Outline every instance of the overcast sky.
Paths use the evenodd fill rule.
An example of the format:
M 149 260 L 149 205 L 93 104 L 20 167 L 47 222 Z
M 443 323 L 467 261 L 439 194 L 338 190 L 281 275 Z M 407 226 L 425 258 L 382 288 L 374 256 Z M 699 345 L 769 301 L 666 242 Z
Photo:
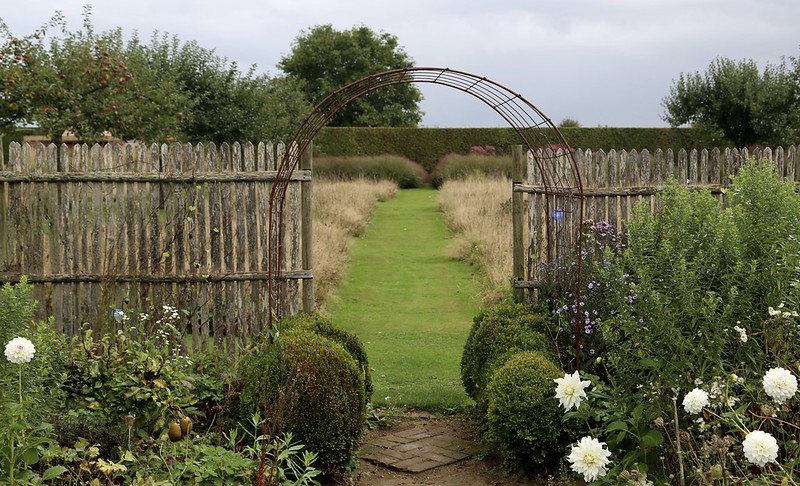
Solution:
M 0 0 L 0 16 L 15 35 L 28 35 L 60 9 L 66 16 L 71 30 L 80 30 L 83 5 L 91 3 L 93 24 L 98 32 L 120 26 L 127 35 L 136 31 L 146 40 L 155 30 L 177 35 L 181 41 L 193 40 L 246 68 L 252 64 L 273 76 L 280 74 L 276 66 L 302 31 L 321 24 L 331 24 L 339 31 L 363 24 L 375 31 L 392 34 L 418 67 L 447 67 L 486 77 L 522 95 L 556 123 L 565 118 L 577 119 L 583 126 L 651 127 L 664 126 L 662 100 L 679 74 L 705 70 L 715 57 L 755 60 L 761 66 L 779 62 L 782 56 L 800 56 L 800 0 L 317 0 L 40 0 L 24 1 Z M 442 86 L 423 84 L 423 127 L 480 127 L 503 126 L 503 120 L 489 108 L 467 94 Z

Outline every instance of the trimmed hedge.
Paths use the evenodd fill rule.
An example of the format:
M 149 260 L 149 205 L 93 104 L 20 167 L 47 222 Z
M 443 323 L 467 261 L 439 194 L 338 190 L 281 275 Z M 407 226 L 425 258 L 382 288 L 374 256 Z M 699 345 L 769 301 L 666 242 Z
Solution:
M 576 432 L 568 430 L 562 419 L 563 415 L 554 396 L 555 385 L 554 379 L 563 376 L 563 372 L 544 355 L 534 352 L 522 352 L 516 354 L 494 372 L 486 392 L 488 400 L 487 422 L 488 428 L 486 439 L 497 442 L 505 460 L 518 466 L 524 471 L 549 474 L 555 473 L 561 460 L 566 454 L 567 447 L 573 440 Z
M 266 414 L 270 429 L 274 431 L 292 432 L 299 443 L 319 455 L 315 465 L 327 474 L 336 474 L 352 466 L 366 423 L 366 409 L 363 376 L 356 362 L 340 344 L 307 329 L 295 329 L 283 332 L 273 345 L 261 342 L 244 354 L 238 366 L 233 386 L 238 395 L 235 406 L 240 423 L 246 423 L 253 413 L 259 412 L 262 417 Z
M 468 395 L 476 401 L 480 410 L 486 407 L 485 391 L 493 372 L 515 354 L 521 351 L 536 351 L 548 357 L 553 357 L 553 343 L 548 336 L 550 323 L 547 318 L 535 312 L 533 308 L 527 304 L 505 301 L 488 308 L 475 317 L 462 354 L 461 369 L 462 382 Z
M 418 163 L 430 173 L 441 158 L 450 153 L 467 154 L 472 146 L 494 145 L 498 154 L 509 154 L 512 146 L 521 144 L 522 140 L 513 128 L 376 128 L 354 127 L 325 127 L 315 136 L 314 153 L 320 156 L 353 156 L 391 154 L 401 155 Z M 598 150 L 664 149 L 721 148 L 734 146 L 728 141 L 716 139 L 694 128 L 619 128 L 607 127 L 585 128 L 561 128 L 565 139 L 574 148 Z M 553 137 L 547 132 L 547 139 Z
M 364 377 L 365 391 L 365 400 L 369 402 L 373 393 L 373 385 L 366 352 L 360 339 L 354 334 L 338 327 L 330 320 L 318 314 L 301 313 L 294 316 L 282 318 L 277 325 L 284 332 L 294 329 L 306 329 L 325 337 L 341 345 L 356 361 Z

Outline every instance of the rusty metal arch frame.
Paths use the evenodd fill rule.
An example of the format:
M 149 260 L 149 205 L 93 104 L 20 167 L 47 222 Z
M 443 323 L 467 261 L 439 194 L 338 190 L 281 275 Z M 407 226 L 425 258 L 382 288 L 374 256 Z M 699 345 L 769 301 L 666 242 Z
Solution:
M 493 81 L 470 73 L 445 68 L 427 67 L 413 67 L 376 73 L 349 84 L 332 93 L 316 105 L 293 136 L 277 169 L 277 177 L 271 188 L 269 203 L 269 232 L 270 238 L 268 250 L 270 323 L 282 316 L 281 263 L 284 252 L 283 218 L 284 200 L 291 176 L 304 152 L 320 129 L 325 126 L 337 111 L 352 101 L 374 90 L 391 85 L 410 83 L 430 83 L 457 89 L 477 98 L 498 113 L 515 131 L 533 156 L 539 172 L 542 191 L 545 197 L 546 254 L 549 262 L 553 262 L 555 251 L 554 225 L 564 216 L 558 200 L 577 200 L 577 205 L 569 203 L 573 223 L 578 225 L 576 247 L 580 255 L 584 197 L 582 181 L 572 150 L 560 131 L 539 109 L 520 95 Z M 580 302 L 580 257 L 577 261 L 577 285 L 575 299 Z M 559 166 L 556 159 L 562 160 L 568 157 L 569 169 Z M 554 150 L 542 150 L 543 147 L 564 149 L 556 155 Z M 576 339 L 580 335 L 576 318 Z M 550 218 L 552 208 L 556 208 Z

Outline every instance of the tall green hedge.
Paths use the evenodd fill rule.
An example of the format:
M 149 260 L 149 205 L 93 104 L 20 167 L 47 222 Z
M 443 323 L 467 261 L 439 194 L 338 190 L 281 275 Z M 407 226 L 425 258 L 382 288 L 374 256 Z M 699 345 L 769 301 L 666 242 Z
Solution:
M 442 157 L 450 153 L 467 154 L 472 146 L 494 146 L 499 154 L 510 154 L 511 147 L 522 143 L 521 137 L 511 128 L 374 128 L 352 127 L 324 127 L 315 138 L 315 151 L 317 155 L 336 156 L 352 156 L 390 154 L 402 155 L 421 165 L 430 172 Z M 566 140 L 574 148 L 598 150 L 665 149 L 719 148 L 732 147 L 731 142 L 712 138 L 693 128 L 623 128 L 597 127 L 593 128 L 565 128 L 561 130 Z

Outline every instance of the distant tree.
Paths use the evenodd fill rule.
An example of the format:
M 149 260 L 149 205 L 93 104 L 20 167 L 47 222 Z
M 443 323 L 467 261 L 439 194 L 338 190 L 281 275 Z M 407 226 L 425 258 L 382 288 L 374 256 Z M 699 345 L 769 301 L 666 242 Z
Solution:
M 311 103 L 316 104 L 340 87 L 372 74 L 388 70 L 413 67 L 413 62 L 400 46 L 396 37 L 386 33 L 377 34 L 365 26 L 337 32 L 331 25 L 322 25 L 301 33 L 293 42 L 291 54 L 282 58 L 278 65 L 290 78 L 300 81 L 300 85 Z M 416 127 L 422 118 L 418 105 L 423 96 L 414 84 L 400 84 L 373 91 L 352 102 L 335 114 L 330 123 L 333 126 L 387 126 Z
M 298 88 L 297 83 L 281 78 L 270 78 L 265 75 L 256 75 L 254 65 L 245 73 L 241 73 L 236 63 L 220 57 L 214 51 L 202 47 L 194 41 L 181 44 L 177 37 L 154 36 L 151 44 L 163 60 L 167 70 L 176 72 L 182 88 L 192 100 L 192 110 L 183 117 L 182 135 L 191 142 L 213 141 L 218 143 L 236 141 L 253 141 L 288 138 L 310 108 L 303 92 Z
M 559 128 L 577 128 L 581 127 L 580 123 L 576 120 L 571 118 L 564 118 L 559 122 L 558 127 Z
M 723 136 L 738 146 L 757 144 L 772 145 L 797 142 L 800 135 L 800 64 L 796 58 L 790 58 L 791 66 L 784 61 L 776 65 L 767 65 L 761 73 L 754 61 L 750 60 L 736 62 L 725 58 L 716 58 L 705 73 L 681 74 L 663 101 L 666 112 L 663 118 L 672 126 L 689 124 Z

